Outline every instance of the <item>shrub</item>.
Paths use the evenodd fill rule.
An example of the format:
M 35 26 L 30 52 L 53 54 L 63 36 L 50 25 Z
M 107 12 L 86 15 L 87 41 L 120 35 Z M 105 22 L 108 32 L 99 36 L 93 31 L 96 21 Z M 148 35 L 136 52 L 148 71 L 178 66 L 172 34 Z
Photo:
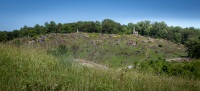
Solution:
M 59 44 L 58 51 L 60 54 L 66 54 L 68 51 L 68 49 L 66 45 L 61 44 L 60 46 Z
M 60 56 L 68 53 L 68 47 L 65 45 L 62 44 L 60 45 L 56 48 L 55 49 L 47 50 L 47 53 L 52 54 L 56 56 Z
M 152 71 L 153 73 L 160 74 L 166 74 L 172 76 L 182 76 L 189 77 L 200 78 L 200 72 L 199 68 L 200 70 L 199 64 L 200 66 L 200 61 L 184 62 L 168 62 L 164 60 L 159 58 L 158 60 L 145 61 L 138 63 L 136 63 L 134 64 L 138 67 L 135 67 L 136 69 L 144 71 Z M 141 65 L 136 65 L 139 64 Z

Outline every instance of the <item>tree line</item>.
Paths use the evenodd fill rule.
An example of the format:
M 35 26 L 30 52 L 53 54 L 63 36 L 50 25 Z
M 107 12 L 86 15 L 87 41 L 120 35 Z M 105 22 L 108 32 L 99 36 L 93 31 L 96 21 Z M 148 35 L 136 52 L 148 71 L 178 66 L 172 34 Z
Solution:
M 152 22 L 147 20 L 139 22 L 135 23 L 137 24 L 131 23 L 126 24 L 128 25 L 123 25 L 110 19 L 105 19 L 102 21 L 80 21 L 72 23 L 67 23 L 61 24 L 63 23 L 55 23 L 54 21 L 46 22 L 42 25 L 37 24 L 33 27 L 29 27 L 25 25 L 25 26 L 18 30 L 8 31 L 0 31 L 0 42 L 5 42 L 11 40 L 15 38 L 28 37 L 37 37 L 35 36 L 51 33 L 69 33 L 76 32 L 78 28 L 79 32 L 95 33 L 99 33 L 114 34 L 132 34 L 133 32 L 133 27 L 140 35 L 144 36 L 147 36 L 157 38 L 161 38 L 172 41 L 172 42 L 180 44 L 184 44 L 188 49 L 188 56 L 196 58 L 200 58 L 200 29 L 192 27 L 187 28 L 183 28 L 178 26 L 169 26 L 164 22 Z

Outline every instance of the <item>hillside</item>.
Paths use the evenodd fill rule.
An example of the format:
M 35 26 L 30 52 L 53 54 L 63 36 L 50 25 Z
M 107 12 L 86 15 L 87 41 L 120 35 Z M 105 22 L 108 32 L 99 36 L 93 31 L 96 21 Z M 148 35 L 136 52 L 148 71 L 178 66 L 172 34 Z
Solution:
M 179 44 L 175 44 L 169 41 L 162 39 L 156 39 L 139 35 L 124 35 L 110 34 L 88 33 L 81 33 L 57 34 L 51 33 L 53 34 L 42 35 L 41 37 L 37 37 L 34 41 L 32 38 L 22 38 L 20 39 L 20 43 L 24 46 L 26 46 L 36 48 L 40 48 L 39 46 L 46 50 L 52 50 L 56 48 L 60 45 L 65 45 L 69 49 L 68 51 L 79 59 L 83 59 L 91 61 L 95 61 L 95 62 L 104 64 L 110 67 L 121 67 L 133 64 L 134 61 L 140 61 L 157 60 L 158 58 L 165 59 L 177 58 L 185 56 L 187 56 L 185 47 L 183 45 Z M 73 50 L 71 47 L 76 45 L 77 49 Z M 41 42 L 37 42 L 43 38 L 45 40 L 40 43 Z
M 18 91 L 36 91 L 41 90 L 47 91 L 51 90 L 56 91 L 109 91 L 122 91 L 145 90 L 155 91 L 156 90 L 167 90 L 171 91 L 190 90 L 199 90 L 200 88 L 198 84 L 200 83 L 199 79 L 200 75 L 199 68 L 200 63 L 199 60 L 188 62 L 171 62 L 165 61 L 165 59 L 176 58 L 186 56 L 184 45 L 178 45 L 162 39 L 156 39 L 142 36 L 130 35 L 103 34 L 93 33 L 80 33 L 58 34 L 53 33 L 34 38 L 30 37 L 15 39 L 6 43 L 0 43 L 0 67 L 0 91 L 9 91 L 13 90 Z
M 134 46 L 136 45 L 138 46 L 142 45 L 141 42 L 152 42 L 154 45 L 153 46 L 145 45 L 140 47 L 143 49 L 149 49 L 148 47 L 154 47 L 153 51 L 155 50 L 157 54 L 159 50 L 155 49 L 157 46 L 162 47 L 162 43 L 156 45 L 153 43 L 158 43 L 153 41 L 155 40 L 150 38 L 143 39 L 140 35 L 138 38 L 134 37 L 128 37 L 131 39 L 127 40 L 123 40 L 127 38 L 124 36 L 120 36 L 120 38 L 116 39 L 112 38 L 113 35 L 113 34 L 126 35 L 130 35 L 134 33 L 144 36 L 148 36 L 154 38 L 169 40 L 170 41 L 177 44 L 183 44 L 187 49 L 187 56 L 193 58 L 200 58 L 200 35 L 200 31 L 198 28 L 190 27 L 183 28 L 176 26 L 169 26 L 164 22 L 152 22 L 147 20 L 139 22 L 135 24 L 131 23 L 126 24 L 128 25 L 121 24 L 110 19 L 104 19 L 102 22 L 98 21 L 81 21 L 70 23 L 58 23 L 58 24 L 53 21 L 47 22 L 45 22 L 45 25 L 41 25 L 37 24 L 33 27 L 25 26 L 20 29 L 21 30 L 5 31 L 0 31 L 0 42 L 5 42 L 18 38 L 28 37 L 32 37 L 37 41 L 39 40 L 34 38 L 38 37 L 37 36 L 49 34 L 59 33 L 63 34 L 67 33 L 67 34 L 76 32 L 78 31 L 86 33 L 98 33 L 109 34 L 111 35 L 103 36 L 98 36 L 99 34 L 93 35 L 100 37 L 104 37 L 104 39 L 100 38 L 99 40 L 104 42 L 105 38 L 108 37 L 112 39 L 106 39 L 106 41 L 113 45 L 114 44 L 117 44 L 123 42 L 122 47 L 124 43 Z M 165 42 L 163 43 L 167 43 L 170 45 L 169 48 L 168 48 L 161 51 L 166 53 L 165 54 L 170 52 L 174 54 L 175 53 L 177 49 L 172 48 L 171 47 L 174 47 L 169 44 L 171 44 L 173 44 L 169 42 Z M 80 38 L 84 38 L 84 36 L 88 37 L 88 34 L 84 35 L 77 36 L 77 40 L 80 36 Z M 146 56 L 145 59 L 149 58 L 150 60 L 151 58 L 147 56 L 149 52 L 146 52 Z M 170 58 L 172 57 L 174 59 L 173 55 L 164 57 L 165 58 Z M 150 50 L 150 53 L 155 53 L 152 51 Z M 76 37 L 74 36 L 70 36 L 74 38 Z M 88 41 L 92 43 L 94 43 L 92 41 Z M 181 47 L 179 47 L 178 49 L 179 51 Z M 31 41 L 29 43 L 33 42 L 35 41 Z M 143 40 L 144 41 L 139 41 L 139 40 Z M 114 42 L 113 40 L 115 40 L 115 43 Z M 130 55 L 129 52 L 128 55 Z M 153 59 L 157 57 L 152 58 Z M 96 40 L 93 41 L 95 42 Z M 173 49 L 175 50 L 170 50 Z

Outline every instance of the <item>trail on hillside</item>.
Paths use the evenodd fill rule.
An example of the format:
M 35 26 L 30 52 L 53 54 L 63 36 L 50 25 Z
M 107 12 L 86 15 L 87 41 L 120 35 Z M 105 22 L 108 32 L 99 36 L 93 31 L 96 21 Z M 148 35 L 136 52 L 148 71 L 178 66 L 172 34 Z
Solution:
M 107 70 L 110 68 L 101 64 L 93 63 L 95 62 L 88 61 L 81 59 L 75 59 L 74 61 L 79 63 L 81 65 L 92 68 L 103 70 Z M 117 71 L 123 71 L 124 69 L 127 70 L 125 69 L 130 69 L 134 67 L 133 65 L 129 65 L 129 66 L 122 67 L 117 69 Z
M 104 70 L 108 70 L 109 68 L 109 67 L 99 64 L 89 61 L 88 61 L 81 59 L 76 59 L 73 61 L 75 61 L 84 66 L 91 67 L 92 68 Z
M 172 62 L 189 62 L 193 59 L 189 58 L 171 58 L 173 59 L 168 59 L 165 61 Z
M 110 68 L 106 66 L 101 64 L 96 63 L 82 59 L 74 59 L 74 61 L 80 64 L 80 65 L 92 68 L 97 69 L 103 70 L 107 70 Z M 172 62 L 190 62 L 191 60 L 191 58 L 174 58 L 172 59 L 168 59 L 165 61 Z M 129 65 L 129 66 L 118 68 L 118 71 L 120 71 L 133 68 L 135 66 L 133 65 Z M 149 53 L 146 53 L 146 57 L 148 54 Z

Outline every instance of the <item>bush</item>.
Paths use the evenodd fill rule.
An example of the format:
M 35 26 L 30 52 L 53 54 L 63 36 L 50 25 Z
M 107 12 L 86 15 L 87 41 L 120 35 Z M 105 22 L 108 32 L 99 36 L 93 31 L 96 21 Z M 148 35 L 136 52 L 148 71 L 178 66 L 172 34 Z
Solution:
M 190 39 L 190 41 L 188 41 L 187 40 L 186 45 L 188 49 L 187 48 L 188 55 L 189 57 L 196 58 L 200 58 L 200 39 Z
M 60 45 L 55 49 L 49 50 L 48 49 L 47 53 L 52 54 L 56 56 L 58 56 L 63 55 L 68 53 L 68 47 L 65 45 L 62 44 Z
M 68 50 L 67 46 L 66 46 L 62 44 L 60 46 L 59 44 L 58 51 L 60 54 L 65 54 L 69 51 Z
M 138 63 L 134 64 L 138 67 L 135 67 L 136 69 L 144 71 L 150 71 L 157 74 L 165 74 L 173 76 L 182 76 L 189 77 L 200 78 L 200 68 L 199 64 L 200 66 L 200 61 L 184 62 L 168 62 L 162 59 L 158 59 L 158 60 L 145 61 Z M 141 65 L 136 65 L 139 64 Z

